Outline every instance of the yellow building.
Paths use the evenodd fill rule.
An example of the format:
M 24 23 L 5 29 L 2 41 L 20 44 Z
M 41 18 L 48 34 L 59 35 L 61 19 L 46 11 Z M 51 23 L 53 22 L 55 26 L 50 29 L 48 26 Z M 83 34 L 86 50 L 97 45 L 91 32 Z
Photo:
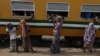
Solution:
M 96 15 L 99 19 L 100 15 L 100 0 L 5 0 L 7 1 L 3 0 L 0 0 L 0 22 L 1 26 L 6 24 L 7 22 L 11 22 L 15 24 L 16 25 L 18 24 L 19 20 L 19 18 L 31 18 L 31 16 L 33 16 L 31 21 L 29 21 L 29 25 L 31 26 L 31 32 L 32 30 L 31 34 L 34 35 L 52 35 L 52 28 L 53 24 L 48 22 L 48 20 L 47 15 L 50 14 L 54 13 L 61 14 L 64 18 L 64 22 L 65 20 L 64 25 L 62 31 L 62 35 L 65 36 L 80 37 L 82 37 L 84 33 L 84 28 L 86 27 L 87 23 L 87 22 L 92 21 L 94 21 L 90 19 L 92 19 L 96 17 Z M 5 34 L 5 26 L 1 27 L 0 28 L 2 29 L 2 33 L 0 34 Z M 100 30 L 98 30 L 96 34 L 97 34 L 97 37 L 100 37 L 99 32 L 100 34 Z M 97 23 L 96 26 L 100 27 Z M 90 20 L 88 20 L 89 18 Z M 86 16 L 87 15 L 89 16 Z

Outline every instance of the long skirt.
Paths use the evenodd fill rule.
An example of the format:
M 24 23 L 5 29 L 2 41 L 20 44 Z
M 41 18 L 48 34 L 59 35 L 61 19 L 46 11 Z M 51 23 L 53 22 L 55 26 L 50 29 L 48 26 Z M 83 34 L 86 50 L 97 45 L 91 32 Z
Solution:
M 51 49 L 50 48 L 51 52 L 55 53 L 60 52 L 60 33 L 54 33 L 54 39 L 52 40 Z
M 22 38 L 22 39 L 23 45 L 22 43 L 24 50 L 25 51 L 33 51 L 31 42 L 29 38 L 30 37 L 24 37 L 26 38 Z
M 95 41 L 95 38 L 91 38 L 90 40 L 84 40 L 84 46 L 82 46 L 88 49 L 88 50 L 92 50 L 94 41 Z
M 28 38 L 27 37 L 23 37 L 22 39 L 22 43 L 24 50 L 24 51 L 28 51 L 29 47 Z

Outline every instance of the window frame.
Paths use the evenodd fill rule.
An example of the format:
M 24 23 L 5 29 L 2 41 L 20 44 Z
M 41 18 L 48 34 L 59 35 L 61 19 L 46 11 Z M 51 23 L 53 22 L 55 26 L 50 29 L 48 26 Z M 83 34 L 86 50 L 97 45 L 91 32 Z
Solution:
M 19 9 L 13 10 L 12 5 L 13 2 L 17 2 L 21 3 L 19 2 L 24 3 L 32 3 L 33 10 L 34 14 L 33 12 L 34 16 L 35 16 L 35 3 L 34 3 L 30 1 L 26 2 L 27 1 L 11 1 L 10 5 L 11 9 L 11 15 L 14 17 L 32 17 L 30 16 L 26 16 L 28 15 L 24 14 L 24 16 L 15 16 L 13 15 L 13 11 L 24 11 L 26 13 L 28 10 L 21 10 Z
M 70 12 L 70 4 L 65 2 L 47 2 L 46 9 L 46 16 L 48 16 L 48 12 L 47 14 L 48 10 L 48 4 L 51 4 L 49 3 L 54 4 L 67 4 L 68 6 L 68 10 L 65 11 L 69 14 L 67 15 L 68 17 L 67 16 L 65 20 L 69 18 Z M 57 12 L 59 11 L 54 11 Z M 64 10 L 63 12 L 65 12 Z M 62 12 L 62 11 L 61 10 L 61 12 Z
M 99 5 L 100 7 L 100 4 L 81 4 L 80 14 L 80 18 L 83 19 L 89 20 L 85 18 L 83 18 L 81 17 L 81 13 L 84 12 L 82 13 L 87 12 L 94 13 L 92 12 L 97 13 L 97 11 L 83 11 L 82 10 L 83 6 L 86 5 L 91 5 L 89 6 L 93 5 L 94 6 Z M 100 12 L 100 11 L 98 12 L 99 14 Z M 90 18 L 89 17 L 89 19 L 90 19 Z M 92 19 L 92 18 L 91 17 L 91 19 Z

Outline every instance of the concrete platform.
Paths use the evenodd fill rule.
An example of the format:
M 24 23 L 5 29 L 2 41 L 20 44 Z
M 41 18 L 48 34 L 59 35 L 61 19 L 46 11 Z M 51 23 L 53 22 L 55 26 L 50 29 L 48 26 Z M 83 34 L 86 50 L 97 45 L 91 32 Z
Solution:
M 54 54 L 50 53 L 49 48 L 47 47 L 35 47 L 33 48 L 34 50 L 33 54 L 32 52 L 23 52 L 23 50 L 24 49 L 20 48 L 19 52 L 9 52 L 9 48 L 0 49 L 0 56 L 100 56 L 100 48 L 94 48 L 93 52 L 94 51 L 93 53 L 86 52 L 88 53 L 84 53 L 83 54 L 82 49 L 78 48 L 61 48 L 61 52 L 59 53 Z

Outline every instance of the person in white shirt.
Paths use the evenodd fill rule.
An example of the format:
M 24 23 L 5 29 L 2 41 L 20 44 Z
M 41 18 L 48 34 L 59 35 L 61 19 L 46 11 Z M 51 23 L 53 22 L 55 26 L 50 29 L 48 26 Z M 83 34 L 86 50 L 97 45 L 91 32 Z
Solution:
M 16 48 L 16 39 L 17 35 L 16 32 L 16 28 L 14 27 L 13 26 L 10 22 L 9 24 L 8 22 L 6 30 L 8 33 L 10 37 L 10 50 L 11 52 L 16 51 L 17 51 Z

